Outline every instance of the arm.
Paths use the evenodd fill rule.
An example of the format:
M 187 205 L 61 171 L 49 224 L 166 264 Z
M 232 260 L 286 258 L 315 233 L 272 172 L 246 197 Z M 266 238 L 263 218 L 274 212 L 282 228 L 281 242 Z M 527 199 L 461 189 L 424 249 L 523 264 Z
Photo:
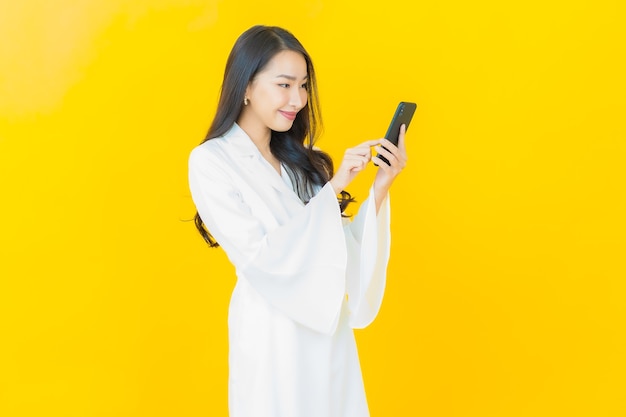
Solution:
M 381 306 L 386 282 L 386 271 L 390 253 L 390 206 L 388 198 L 383 199 L 377 213 L 374 192 L 372 187 L 369 198 L 363 202 L 353 221 L 346 226 L 346 242 L 348 250 L 348 266 L 346 275 L 348 299 L 348 306 L 350 313 L 350 325 L 355 328 L 363 328 L 369 325 L 375 318 Z
M 189 162 L 189 179 L 193 200 L 205 224 L 223 248 L 236 268 L 239 277 L 247 280 L 269 303 L 295 321 L 320 332 L 331 333 L 336 325 L 345 292 L 346 249 L 338 204 L 332 187 L 328 184 L 305 206 L 300 208 L 282 225 L 276 223 L 270 227 L 259 220 L 259 210 L 267 209 L 262 202 L 251 207 L 243 199 L 233 179 L 236 174 L 223 160 L 207 150 L 198 148 L 192 152 Z
M 400 131 L 398 147 L 385 139 L 363 143 L 368 149 L 356 148 L 344 156 L 344 162 L 338 171 L 337 179 L 350 178 L 344 172 L 360 171 L 372 155 L 369 146 L 376 146 L 376 150 L 390 162 L 389 166 L 377 157 L 371 159 L 379 167 L 369 197 L 362 205 L 354 220 L 346 229 L 346 240 L 348 251 L 347 287 L 351 326 L 357 328 L 365 327 L 373 321 L 381 306 L 386 280 L 386 270 L 389 258 L 390 240 L 390 209 L 388 193 L 393 182 L 406 164 L 407 158 L 404 144 L 405 126 L 403 125 Z

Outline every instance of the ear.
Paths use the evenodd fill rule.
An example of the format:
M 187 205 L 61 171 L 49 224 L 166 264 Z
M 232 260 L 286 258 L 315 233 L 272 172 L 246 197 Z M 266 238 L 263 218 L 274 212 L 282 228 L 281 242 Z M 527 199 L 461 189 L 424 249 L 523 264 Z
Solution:
M 252 85 L 253 81 L 250 81 L 247 86 L 245 91 L 245 95 L 244 98 L 246 98 L 250 99 L 250 98 L 252 91 Z

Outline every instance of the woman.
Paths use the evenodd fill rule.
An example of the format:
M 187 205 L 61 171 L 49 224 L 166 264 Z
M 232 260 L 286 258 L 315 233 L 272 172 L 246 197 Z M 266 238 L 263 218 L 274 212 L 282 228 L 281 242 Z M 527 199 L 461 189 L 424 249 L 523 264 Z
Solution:
M 236 42 L 228 59 L 217 113 L 204 142 L 191 152 L 189 163 L 190 190 L 197 209 L 196 224 L 210 246 L 221 245 L 236 269 L 237 279 L 229 307 L 229 408 L 231 417 L 286 417 L 369 416 L 352 328 L 366 327 L 375 317 L 382 301 L 389 248 L 389 204 L 387 193 L 393 181 L 406 163 L 403 126 L 398 148 L 385 139 L 369 140 L 347 150 L 336 174 L 329 156 L 313 147 L 319 113 L 314 69 L 308 53 L 291 33 L 276 27 L 255 26 L 243 33 Z M 351 199 L 345 188 L 371 161 L 379 167 L 369 195 L 352 222 L 345 221 L 341 214 Z M 371 147 L 391 162 L 389 166 L 372 155 Z

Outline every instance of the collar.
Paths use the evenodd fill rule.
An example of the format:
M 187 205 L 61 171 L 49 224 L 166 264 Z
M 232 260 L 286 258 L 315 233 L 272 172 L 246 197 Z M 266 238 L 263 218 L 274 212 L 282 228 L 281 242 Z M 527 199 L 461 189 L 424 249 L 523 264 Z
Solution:
M 252 140 L 244 130 L 236 123 L 230 129 L 222 138 L 227 141 L 231 147 L 238 155 L 243 157 L 256 156 L 261 156 L 260 152 Z
M 238 156 L 244 159 L 240 167 L 249 171 L 257 178 L 260 172 L 265 172 L 266 176 L 264 176 L 265 180 L 275 188 L 280 191 L 288 195 L 302 205 L 302 202 L 293 189 L 287 173 L 281 163 L 281 174 L 278 174 L 263 157 L 261 153 L 246 132 L 235 122 L 232 127 L 221 139 L 227 142 L 229 148 Z M 285 180 L 286 176 L 289 185 Z

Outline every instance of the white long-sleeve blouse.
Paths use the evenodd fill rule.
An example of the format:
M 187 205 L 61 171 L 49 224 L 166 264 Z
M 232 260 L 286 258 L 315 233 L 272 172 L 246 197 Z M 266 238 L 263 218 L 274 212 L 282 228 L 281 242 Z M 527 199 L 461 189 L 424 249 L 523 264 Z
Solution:
M 192 151 L 189 160 L 189 182 L 193 200 L 204 223 L 224 250 L 236 269 L 237 279 L 229 307 L 229 408 L 231 417 L 358 417 L 369 416 L 354 336 L 352 329 L 365 327 L 373 321 L 379 311 L 384 292 L 390 243 L 389 220 L 390 214 L 389 199 L 385 198 L 377 215 L 372 189 L 352 222 L 343 219 L 332 187 L 327 182 L 305 206 L 296 194 L 284 169 L 278 174 L 262 156 L 247 134 L 236 123 L 226 135 L 206 141 Z

